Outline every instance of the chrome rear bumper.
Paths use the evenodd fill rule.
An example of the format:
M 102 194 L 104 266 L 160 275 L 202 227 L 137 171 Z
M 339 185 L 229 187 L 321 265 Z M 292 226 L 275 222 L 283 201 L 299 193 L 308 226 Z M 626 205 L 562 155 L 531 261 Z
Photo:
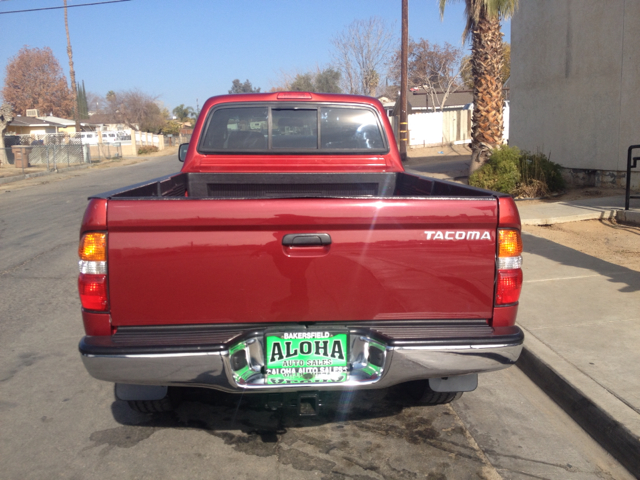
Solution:
M 212 388 L 228 392 L 268 391 L 279 392 L 308 389 L 319 390 L 384 388 L 408 381 L 494 371 L 513 366 L 520 354 L 524 338 L 522 331 L 516 327 L 507 327 L 495 330 L 488 326 L 475 322 L 444 324 L 414 322 L 409 324 L 361 324 L 349 327 L 349 357 L 350 371 L 346 382 L 335 384 L 318 384 L 266 385 L 260 372 L 264 340 L 264 326 L 227 330 L 215 329 L 215 335 L 209 335 L 213 330 L 203 334 L 196 328 L 189 330 L 178 327 L 174 330 L 164 328 L 162 336 L 151 329 L 135 329 L 118 337 L 85 337 L 80 344 L 82 359 L 88 372 L 95 378 L 111 382 L 141 385 L 192 386 Z M 240 341 L 247 342 L 247 357 L 257 373 L 247 382 L 233 372 L 228 349 Z M 376 369 L 366 368 L 369 342 L 384 343 L 385 349 L 382 367 Z M 206 339 L 207 335 L 219 343 L 199 344 L 193 338 Z M 456 337 L 455 332 L 466 332 L 467 338 Z M 230 332 L 226 339 L 223 332 Z

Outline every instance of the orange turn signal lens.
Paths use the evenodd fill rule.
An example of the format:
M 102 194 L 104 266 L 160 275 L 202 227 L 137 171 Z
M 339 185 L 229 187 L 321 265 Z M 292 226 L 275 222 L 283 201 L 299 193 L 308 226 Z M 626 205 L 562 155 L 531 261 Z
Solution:
M 78 253 L 81 260 L 90 261 L 106 261 L 106 233 L 87 233 L 81 237 Z
M 522 242 L 520 232 L 516 230 L 506 229 L 500 229 L 498 232 L 499 236 L 498 237 L 498 257 L 514 257 L 522 255 Z

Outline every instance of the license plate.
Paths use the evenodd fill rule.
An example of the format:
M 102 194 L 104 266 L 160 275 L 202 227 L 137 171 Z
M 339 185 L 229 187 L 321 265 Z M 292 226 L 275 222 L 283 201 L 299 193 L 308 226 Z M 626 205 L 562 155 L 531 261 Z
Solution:
M 266 336 L 266 384 L 303 384 L 336 383 L 346 382 L 348 373 L 347 333 L 341 333 L 322 331 L 312 331 L 294 332 L 274 332 Z

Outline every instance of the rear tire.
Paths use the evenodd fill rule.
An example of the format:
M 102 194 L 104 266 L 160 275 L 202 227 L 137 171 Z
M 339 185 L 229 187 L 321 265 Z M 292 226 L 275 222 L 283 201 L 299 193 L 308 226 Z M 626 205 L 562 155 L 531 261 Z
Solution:
M 435 392 L 430 388 L 428 380 L 420 380 L 416 381 L 408 382 L 404 385 L 406 386 L 408 395 L 417 403 L 423 405 L 438 405 L 450 403 L 460 398 L 463 392 Z
M 463 392 L 436 392 L 433 391 L 429 392 L 425 392 L 425 394 L 421 400 L 421 403 L 429 405 L 434 405 L 447 404 L 459 399 L 462 396 Z

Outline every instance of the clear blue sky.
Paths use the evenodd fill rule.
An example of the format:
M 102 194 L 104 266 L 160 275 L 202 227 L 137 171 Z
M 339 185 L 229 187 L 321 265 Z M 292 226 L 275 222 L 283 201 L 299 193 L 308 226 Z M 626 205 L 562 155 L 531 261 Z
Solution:
M 70 34 L 77 80 L 84 81 L 87 90 L 103 96 L 108 92 L 136 88 L 158 97 L 170 110 L 181 103 L 195 108 L 197 98 L 201 107 L 207 97 L 228 92 L 233 79 L 250 80 L 254 86 L 267 90 L 276 84 L 281 72 L 303 72 L 331 62 L 330 39 L 354 20 L 377 16 L 387 20 L 400 37 L 401 0 L 205 0 L 133 0 L 126 2 L 68 9 Z M 68 79 L 68 62 L 64 24 L 64 10 L 56 10 L 0 15 L 0 73 L 3 85 L 7 62 L 23 46 L 52 48 Z M 441 22 L 437 0 L 409 0 L 409 28 L 411 37 L 460 46 L 464 22 L 464 1 L 450 4 Z M 61 6 L 63 0 L 0 0 L 0 13 L 15 10 Z M 68 0 L 68 6 L 95 2 L 101 0 Z M 510 39 L 510 22 L 504 22 L 505 41 Z

